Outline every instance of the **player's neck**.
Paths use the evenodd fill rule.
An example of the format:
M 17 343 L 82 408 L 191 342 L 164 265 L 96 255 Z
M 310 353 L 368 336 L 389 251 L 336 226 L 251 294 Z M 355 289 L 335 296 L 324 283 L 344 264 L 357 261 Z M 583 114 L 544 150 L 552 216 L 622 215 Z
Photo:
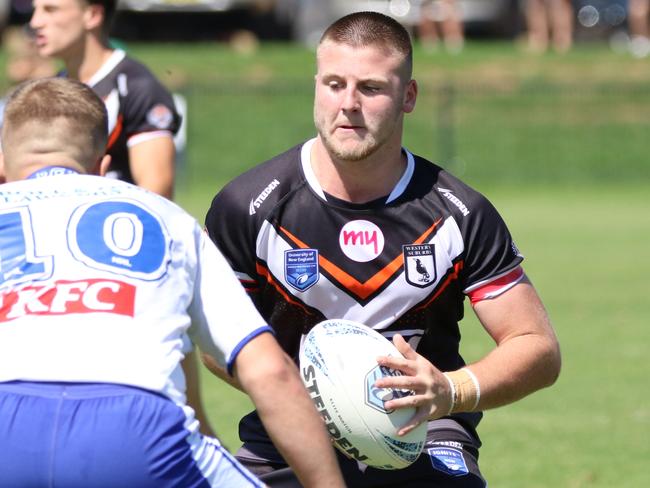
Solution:
M 315 175 L 323 191 L 339 199 L 353 203 L 366 203 L 389 195 L 403 175 L 407 165 L 407 157 L 401 150 L 401 145 L 381 149 L 366 159 L 359 161 L 345 161 L 337 159 L 328 153 L 320 141 L 316 141 L 311 151 L 311 164 Z
M 83 48 L 80 52 L 63 59 L 66 67 L 67 76 L 86 83 L 97 73 L 113 53 L 114 50 L 107 45 L 94 38 L 85 43 Z

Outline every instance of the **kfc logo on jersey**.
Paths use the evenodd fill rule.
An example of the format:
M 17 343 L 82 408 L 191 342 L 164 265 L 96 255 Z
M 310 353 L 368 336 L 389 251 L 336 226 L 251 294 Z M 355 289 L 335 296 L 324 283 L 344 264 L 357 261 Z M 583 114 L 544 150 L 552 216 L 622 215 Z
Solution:
M 132 285 L 116 280 L 91 279 L 79 281 L 59 281 L 43 286 L 28 286 L 20 289 L 7 292 L 0 295 L 0 323 L 29 315 L 62 315 L 76 313 L 83 313 L 104 312 L 130 316 L 134 315 L 135 292 L 136 288 Z
M 406 245 L 402 246 L 403 250 L 405 277 L 406 281 L 410 284 L 417 287 L 424 288 L 434 283 L 436 279 L 435 246 L 432 244 L 422 244 L 420 245 Z
M 364 220 L 356 220 L 347 223 L 340 231 L 339 240 L 340 247 L 345 255 L 350 259 L 357 262 L 368 262 L 379 256 L 383 250 L 385 241 L 383 233 L 377 225 L 371 222 Z

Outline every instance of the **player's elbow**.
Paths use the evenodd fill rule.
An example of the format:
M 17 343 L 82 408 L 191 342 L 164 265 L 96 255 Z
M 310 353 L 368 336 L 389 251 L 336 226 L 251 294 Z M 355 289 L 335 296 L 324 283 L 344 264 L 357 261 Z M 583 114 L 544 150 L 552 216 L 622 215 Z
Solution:
M 562 365 L 562 358 L 559 343 L 555 337 L 547 338 L 542 348 L 540 365 L 542 363 L 544 373 L 542 377 L 543 381 L 542 387 L 548 387 L 554 384 L 559 377 Z
M 302 386 L 296 366 L 290 358 L 284 353 L 271 334 L 263 334 L 250 343 L 240 352 L 235 365 L 235 375 L 244 389 L 254 400 L 266 394 L 274 395 L 279 391 L 289 388 L 294 388 L 296 384 Z
M 252 374 L 248 375 L 246 383 L 248 388 L 267 389 L 271 390 L 282 389 L 293 382 L 298 378 L 297 368 L 285 353 L 272 355 L 262 368 L 259 369 Z

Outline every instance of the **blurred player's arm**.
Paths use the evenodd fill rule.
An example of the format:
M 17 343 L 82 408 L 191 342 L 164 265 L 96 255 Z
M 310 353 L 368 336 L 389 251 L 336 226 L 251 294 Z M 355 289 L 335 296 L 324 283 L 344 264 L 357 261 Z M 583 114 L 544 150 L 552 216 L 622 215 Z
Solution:
M 213 357 L 206 353 L 202 353 L 200 356 L 203 363 L 206 368 L 215 375 L 224 381 L 240 391 L 245 392 L 243 388 L 237 379 L 229 374 L 224 367 L 220 366 L 216 360 Z
M 216 437 L 215 433 L 210 423 L 203 406 L 200 387 L 200 381 L 196 348 L 194 348 L 191 352 L 187 353 L 181 364 L 186 380 L 186 388 L 187 404 L 192 407 L 195 413 L 195 417 L 200 423 L 200 432 L 205 435 L 212 437 Z
M 129 146 L 129 160 L 130 168 L 134 182 L 140 186 L 170 199 L 173 198 L 175 171 L 175 148 L 172 135 L 163 133 L 152 138 L 143 140 Z

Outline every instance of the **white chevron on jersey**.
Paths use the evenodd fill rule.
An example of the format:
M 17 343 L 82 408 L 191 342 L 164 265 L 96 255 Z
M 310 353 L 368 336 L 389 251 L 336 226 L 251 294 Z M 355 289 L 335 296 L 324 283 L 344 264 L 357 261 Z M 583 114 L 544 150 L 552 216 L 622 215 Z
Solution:
M 342 318 L 360 322 L 379 330 L 387 328 L 397 319 L 428 297 L 440 282 L 454 267 L 453 261 L 463 252 L 463 241 L 460 237 L 460 231 L 456 222 L 452 217 L 448 217 L 428 243 L 434 245 L 436 250 L 435 269 L 436 282 L 425 288 L 417 288 L 407 283 L 403 272 L 371 301 L 365 304 L 361 304 L 348 294 L 342 293 L 340 288 L 321 273 L 317 286 L 302 292 L 293 289 L 286 281 L 284 266 L 284 253 L 292 249 L 291 245 L 284 240 L 269 222 L 263 223 L 257 238 L 257 256 L 265 262 L 274 278 L 290 293 L 308 306 L 327 312 L 326 318 Z M 381 300 L 382 295 L 389 296 L 391 300 Z M 337 300 L 333 301 L 332 296 L 337 296 Z

